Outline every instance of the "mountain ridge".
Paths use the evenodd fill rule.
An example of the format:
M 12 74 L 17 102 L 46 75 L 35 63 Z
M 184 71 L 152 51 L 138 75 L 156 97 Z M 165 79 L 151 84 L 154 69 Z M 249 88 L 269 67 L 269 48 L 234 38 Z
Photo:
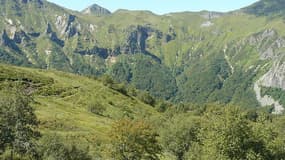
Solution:
M 254 82 L 268 72 L 273 71 L 278 73 L 270 73 L 276 75 L 276 80 L 281 81 L 285 78 L 279 75 L 282 71 L 282 65 L 273 66 L 278 61 L 282 64 L 284 52 L 284 23 L 281 18 L 269 19 L 265 16 L 254 16 L 245 12 L 244 14 L 207 12 L 184 12 L 165 15 L 158 15 L 143 11 L 127 11 L 115 12 L 107 16 L 97 16 L 91 15 L 87 16 L 81 13 L 65 9 L 45 1 L 42 7 L 35 5 L 20 5 L 14 1 L 5 1 L 5 5 L 1 5 L 0 24 L 1 38 L 0 62 L 35 67 L 46 69 L 54 69 L 86 75 L 98 75 L 109 74 L 116 80 L 120 82 L 127 82 L 139 89 L 149 91 L 153 96 L 174 102 L 208 103 L 213 102 L 238 104 L 244 106 L 262 106 L 257 100 L 254 90 Z M 275 80 L 267 81 L 262 85 L 268 87 L 280 87 Z M 18 7 L 17 13 L 11 8 Z
M 244 11 L 247 13 L 253 14 L 259 16 L 282 16 L 285 12 L 285 2 L 282 0 L 261 0 L 249 6 L 242 9 Z

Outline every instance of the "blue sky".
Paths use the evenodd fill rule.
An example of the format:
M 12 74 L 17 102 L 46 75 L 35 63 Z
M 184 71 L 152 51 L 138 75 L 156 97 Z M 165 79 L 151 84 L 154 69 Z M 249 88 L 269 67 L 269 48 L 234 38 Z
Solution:
M 199 11 L 203 10 L 218 11 L 223 11 L 221 12 L 229 11 L 241 8 L 249 5 L 259 0 L 47 0 L 49 1 L 58 4 L 67 8 L 80 11 L 90 5 L 95 3 L 103 7 L 108 9 L 113 12 L 118 9 L 141 10 L 149 10 L 155 13 L 159 14 L 163 14 L 171 12 L 188 11 Z

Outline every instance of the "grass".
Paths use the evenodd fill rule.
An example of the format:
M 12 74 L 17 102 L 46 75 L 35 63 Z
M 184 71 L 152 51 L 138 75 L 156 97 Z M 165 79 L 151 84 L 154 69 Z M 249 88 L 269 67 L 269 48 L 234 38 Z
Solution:
M 95 152 L 96 143 L 101 142 L 106 145 L 109 140 L 108 133 L 113 122 L 124 117 L 124 110 L 127 108 L 132 116 L 137 119 L 158 115 L 154 108 L 139 101 L 136 97 L 126 96 L 103 85 L 100 81 L 90 78 L 58 71 L 47 71 L 43 70 L 17 67 L 5 65 L 0 65 L 0 86 L 5 84 L 4 81 L 9 81 L 13 83 L 17 81 L 28 81 L 34 90 L 34 97 L 35 103 L 32 104 L 35 107 L 37 116 L 40 121 L 40 130 L 43 135 L 50 135 L 55 133 L 65 137 L 66 141 L 70 141 L 76 143 L 82 143 L 91 146 L 90 148 L 91 152 Z M 106 107 L 106 111 L 101 115 L 97 115 L 87 110 L 87 105 L 95 101 Z M 47 94 L 43 94 L 47 90 L 53 90 Z

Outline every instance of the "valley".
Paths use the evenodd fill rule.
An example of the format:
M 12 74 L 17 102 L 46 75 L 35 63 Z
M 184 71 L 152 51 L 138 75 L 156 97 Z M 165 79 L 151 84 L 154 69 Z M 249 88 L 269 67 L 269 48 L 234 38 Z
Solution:
M 218 159 L 224 160 L 231 159 L 272 159 L 281 160 L 285 157 L 284 144 L 285 70 L 285 3 L 281 0 L 261 0 L 249 6 L 229 12 L 202 11 L 198 12 L 181 12 L 158 15 L 150 11 L 130 10 L 120 9 L 114 12 L 95 4 L 88 7 L 81 12 L 68 9 L 45 0 L 0 0 L 0 123 L 0 159 L 9 159 L 15 150 L 15 159 L 84 160 L 99 159 L 120 159 L 124 160 L 157 159 L 167 160 Z M 27 114 L 39 123 L 27 124 L 28 128 L 39 131 L 41 136 L 35 136 L 27 147 L 16 150 L 14 146 L 29 138 L 20 136 L 33 134 L 23 134 L 20 126 L 25 126 L 23 122 L 16 119 Z M 21 111 L 18 106 L 29 108 Z

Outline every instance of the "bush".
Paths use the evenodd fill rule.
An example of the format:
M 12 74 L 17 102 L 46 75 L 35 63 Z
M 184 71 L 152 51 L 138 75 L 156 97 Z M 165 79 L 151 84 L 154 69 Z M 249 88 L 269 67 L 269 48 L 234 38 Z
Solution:
M 102 116 L 105 111 L 106 111 L 106 107 L 101 104 L 97 102 L 93 102 L 89 104 L 88 107 L 88 111 L 95 114 L 100 115 Z
M 40 137 L 40 133 L 38 131 L 38 121 L 34 111 L 34 108 L 30 105 L 33 101 L 33 97 L 29 96 L 20 85 L 15 87 L 8 87 L 0 90 L 0 154 L 9 151 L 10 153 L 10 159 L 14 159 L 16 155 L 24 157 L 24 156 L 28 155 L 34 158 L 37 158 L 36 147 L 35 141 Z
M 164 112 L 171 107 L 172 104 L 171 103 L 163 102 L 165 101 L 160 101 L 155 107 L 157 111 L 163 113 Z
M 110 133 L 111 138 L 112 142 L 113 150 L 112 154 L 114 159 L 121 160 L 138 160 L 142 159 L 157 160 L 159 159 L 159 155 L 162 153 L 162 149 L 157 140 L 158 135 L 153 129 L 150 125 L 143 121 L 134 121 L 125 119 L 119 121 L 114 124 Z
M 104 76 L 100 77 L 100 80 L 104 83 L 102 84 L 108 87 L 110 87 L 114 84 L 114 80 L 108 75 L 102 75 Z
M 77 148 L 74 144 L 68 145 L 65 144 L 61 137 L 57 136 L 58 135 L 54 135 L 52 136 L 48 136 L 43 138 L 42 143 L 42 157 L 43 159 L 54 160 L 92 160 L 92 157 L 87 153 L 89 152 L 88 148 L 84 149 Z
M 112 89 L 117 91 L 123 94 L 124 95 L 128 95 L 128 92 L 125 84 L 119 83 L 117 84 L 115 84 L 111 85 L 111 87 Z
M 138 95 L 139 100 L 140 100 L 145 103 L 150 105 L 153 106 L 155 105 L 155 100 L 150 94 L 146 92 L 143 92 Z

